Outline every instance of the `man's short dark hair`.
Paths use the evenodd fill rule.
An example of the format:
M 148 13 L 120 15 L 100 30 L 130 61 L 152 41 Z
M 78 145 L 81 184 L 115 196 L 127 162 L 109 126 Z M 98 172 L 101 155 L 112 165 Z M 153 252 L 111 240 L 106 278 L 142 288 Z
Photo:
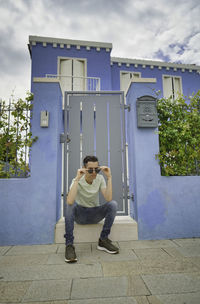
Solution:
M 86 168 L 86 164 L 89 162 L 98 162 L 98 158 L 95 156 L 86 156 L 83 160 L 83 164 Z

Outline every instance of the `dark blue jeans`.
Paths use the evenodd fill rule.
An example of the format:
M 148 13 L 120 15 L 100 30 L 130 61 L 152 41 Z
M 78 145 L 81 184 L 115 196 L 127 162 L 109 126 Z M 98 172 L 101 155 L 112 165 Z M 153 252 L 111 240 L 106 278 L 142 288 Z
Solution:
M 68 203 L 65 207 L 65 232 L 66 232 L 64 236 L 66 239 L 66 245 L 73 244 L 74 238 L 73 232 L 74 230 L 74 222 L 78 223 L 79 224 L 95 224 L 99 222 L 103 219 L 105 218 L 105 219 L 102 231 L 100 237 L 102 240 L 107 238 L 110 233 L 111 228 L 115 218 L 117 209 L 117 202 L 113 200 L 112 201 L 104 203 L 104 204 L 97 207 L 88 208 L 80 206 L 76 202 L 72 205 L 68 205 Z

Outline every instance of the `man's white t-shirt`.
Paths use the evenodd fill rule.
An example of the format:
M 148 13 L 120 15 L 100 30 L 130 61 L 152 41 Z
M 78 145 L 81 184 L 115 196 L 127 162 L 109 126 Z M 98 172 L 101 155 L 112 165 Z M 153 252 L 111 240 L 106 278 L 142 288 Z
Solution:
M 85 179 L 85 175 L 81 177 L 81 178 L 78 183 L 78 187 L 77 194 L 75 200 L 78 204 L 84 207 L 94 207 L 99 206 L 99 191 L 104 188 L 106 188 L 106 184 L 105 180 L 103 176 L 99 174 L 98 173 L 96 177 L 93 181 L 92 184 L 88 184 Z M 73 179 L 71 184 L 70 189 L 71 189 L 75 179 Z

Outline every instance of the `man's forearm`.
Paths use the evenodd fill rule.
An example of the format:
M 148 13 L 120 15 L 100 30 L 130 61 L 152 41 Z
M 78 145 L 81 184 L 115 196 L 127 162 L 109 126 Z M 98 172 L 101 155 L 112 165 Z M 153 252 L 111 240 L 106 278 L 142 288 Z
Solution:
M 75 179 L 73 184 L 67 196 L 67 202 L 70 206 L 71 205 L 74 203 L 77 193 L 78 187 L 78 179 Z
M 107 181 L 107 185 L 105 194 L 105 198 L 107 201 L 111 201 L 112 199 L 112 176 L 108 177 Z

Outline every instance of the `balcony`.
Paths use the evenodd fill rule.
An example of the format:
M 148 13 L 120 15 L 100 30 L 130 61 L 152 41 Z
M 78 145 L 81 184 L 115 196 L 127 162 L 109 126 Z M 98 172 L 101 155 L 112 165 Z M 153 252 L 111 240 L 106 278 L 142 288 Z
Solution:
M 90 77 L 76 76 L 53 74 L 46 74 L 46 78 L 53 78 L 59 80 L 61 87 L 62 92 L 69 91 L 100 91 L 101 86 L 100 83 L 100 78 L 96 77 Z

